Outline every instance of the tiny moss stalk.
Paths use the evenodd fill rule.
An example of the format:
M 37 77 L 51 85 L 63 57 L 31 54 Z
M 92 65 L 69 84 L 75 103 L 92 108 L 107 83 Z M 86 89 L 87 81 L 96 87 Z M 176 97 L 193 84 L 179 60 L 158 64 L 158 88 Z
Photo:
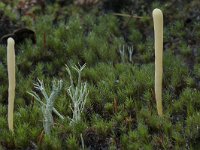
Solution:
M 15 83 L 16 85 L 15 76 L 15 50 L 14 48 L 15 42 L 12 38 L 8 38 L 7 43 L 7 59 L 8 75 L 9 86 L 8 93 L 8 124 L 9 130 L 13 132 L 13 118 L 14 106 L 15 90 Z
M 153 16 L 155 40 L 155 94 L 157 107 L 158 115 L 161 116 L 163 115 L 162 100 L 162 85 L 163 67 L 163 15 L 161 10 L 156 8 L 156 9 L 153 10 Z

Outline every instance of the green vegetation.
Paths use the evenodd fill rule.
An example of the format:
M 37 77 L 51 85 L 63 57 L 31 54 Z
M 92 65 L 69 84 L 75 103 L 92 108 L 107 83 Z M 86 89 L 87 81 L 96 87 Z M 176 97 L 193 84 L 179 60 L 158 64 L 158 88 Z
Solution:
M 113 14 L 110 7 L 98 5 L 85 7 L 77 6 L 71 3 L 61 6 L 56 2 L 48 0 L 44 11 L 39 5 L 31 6 L 29 12 L 35 16 L 15 13 L 17 8 L 11 13 L 12 8 L 16 8 L 19 2 L 0 2 L 0 18 L 3 22 L 7 16 L 9 24 L 5 34 L 11 33 L 15 29 L 23 26 L 35 31 L 37 41 L 35 45 L 28 39 L 16 45 L 16 91 L 14 117 L 14 134 L 8 130 L 7 117 L 7 109 L 8 87 L 6 51 L 5 45 L 0 45 L 0 149 L 107 149 L 198 149 L 200 145 L 200 44 L 200 26 L 198 18 L 200 3 L 196 0 L 189 2 L 183 0 L 181 4 L 174 2 L 159 3 L 155 1 L 151 3 L 142 1 L 137 3 L 131 0 L 131 4 L 115 10 L 122 14 L 130 14 L 132 9 L 134 14 L 143 18 L 119 16 Z M 164 115 L 161 119 L 157 114 L 154 90 L 154 48 L 152 10 L 156 7 L 162 8 L 164 16 L 164 45 L 163 111 Z M 56 99 L 53 106 L 58 112 L 64 116 L 64 121 L 52 110 L 53 122 L 49 136 L 43 130 L 44 118 L 41 107 L 33 96 L 29 95 L 27 91 L 35 91 L 43 102 L 47 103 L 39 91 L 34 89 L 34 84 L 38 78 L 44 82 L 48 94 L 51 90 L 50 85 L 54 79 L 63 80 L 63 87 Z M 72 100 L 66 92 L 71 84 L 69 75 L 64 64 L 71 67 L 78 63 L 82 66 L 86 63 L 87 65 L 81 73 L 82 82 L 87 84 L 88 95 L 80 119 L 71 126 L 69 118 L 73 118 L 73 112 L 70 107 Z M 71 69 L 74 85 L 78 85 L 78 75 L 76 70 Z M 125 54 L 123 60 L 119 50 L 125 45 Z M 128 51 L 132 49 L 131 59 Z M 0 22 L 0 28 L 4 27 Z

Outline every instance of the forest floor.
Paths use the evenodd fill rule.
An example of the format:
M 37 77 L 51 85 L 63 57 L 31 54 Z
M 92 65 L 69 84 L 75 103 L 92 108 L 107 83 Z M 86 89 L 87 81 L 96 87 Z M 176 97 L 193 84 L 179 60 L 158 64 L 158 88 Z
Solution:
M 97 2 L 93 0 L 86 2 L 79 0 L 74 1 L 54 0 L 22 0 L 10 1 L 2 0 L 0 4 L 0 106 L 0 149 L 24 149 L 28 150 L 43 149 L 73 149 L 86 149 L 97 150 L 108 149 L 112 150 L 121 149 L 196 149 L 200 148 L 200 8 L 200 0 L 170 0 L 166 2 L 143 0 L 104 0 Z M 164 48 L 163 65 L 164 69 L 163 80 L 163 116 L 159 117 L 157 113 L 154 89 L 155 58 L 154 53 L 154 34 L 152 12 L 156 8 L 162 9 L 164 17 Z M 9 131 L 7 119 L 8 95 L 8 82 L 6 45 L 8 37 L 13 37 L 15 41 L 16 63 L 16 89 L 14 111 L 14 132 Z M 45 129 L 45 120 L 44 107 L 28 92 L 35 91 L 44 103 L 47 102 L 39 90 L 34 87 L 34 83 L 37 83 L 38 79 L 42 81 L 49 96 L 52 90 L 52 80 L 62 79 L 63 87 L 53 103 L 54 107 L 65 119 L 61 119 L 55 112 L 52 112 L 53 124 L 48 135 Z M 79 88 L 84 85 L 83 89 L 90 92 L 85 98 L 83 110 L 78 121 L 72 121 L 76 109 L 68 91 L 73 87 L 65 65 L 69 66 L 75 87 Z M 87 66 L 81 71 L 81 80 L 79 83 L 76 70 L 73 65 Z

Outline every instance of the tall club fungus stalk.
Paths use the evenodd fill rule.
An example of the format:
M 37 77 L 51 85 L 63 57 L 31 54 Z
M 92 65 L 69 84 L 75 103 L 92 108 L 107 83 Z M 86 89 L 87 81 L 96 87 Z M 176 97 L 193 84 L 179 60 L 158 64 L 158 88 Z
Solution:
M 163 15 L 161 10 L 156 8 L 156 9 L 153 10 L 153 19 L 154 25 L 155 43 L 155 94 L 157 107 L 158 115 L 161 116 L 163 115 L 162 100 L 162 85 L 163 67 Z
M 9 130 L 13 132 L 14 131 L 13 126 L 13 118 L 14 106 L 15 90 L 16 81 L 15 80 L 15 48 L 14 50 L 15 40 L 14 42 L 13 38 L 8 38 L 7 43 L 7 59 L 8 75 L 9 86 L 8 93 L 8 124 Z

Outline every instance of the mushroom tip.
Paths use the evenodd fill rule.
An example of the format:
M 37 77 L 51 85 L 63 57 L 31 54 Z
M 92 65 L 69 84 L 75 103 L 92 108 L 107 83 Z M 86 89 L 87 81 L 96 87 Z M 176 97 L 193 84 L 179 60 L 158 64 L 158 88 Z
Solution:
M 15 42 L 14 39 L 11 37 L 10 36 L 7 40 L 8 45 L 9 44 L 13 44 L 14 46 Z
M 156 8 L 153 10 L 153 15 L 162 15 L 162 11 L 160 9 Z

